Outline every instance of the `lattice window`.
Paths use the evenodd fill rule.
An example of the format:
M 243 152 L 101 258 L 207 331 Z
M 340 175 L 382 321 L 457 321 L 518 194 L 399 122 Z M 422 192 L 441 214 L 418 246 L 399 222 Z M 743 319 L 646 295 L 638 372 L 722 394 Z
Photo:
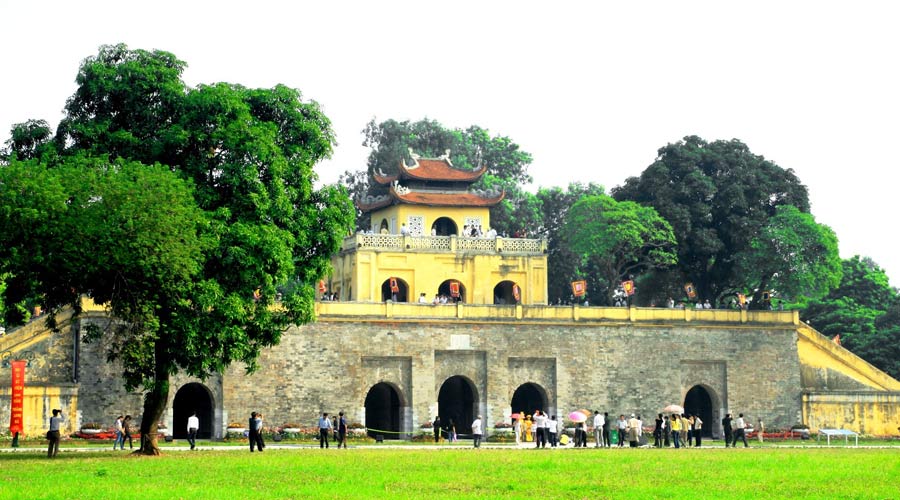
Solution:
M 482 221 L 480 217 L 466 217 L 463 223 L 467 226 L 472 227 L 473 225 L 477 226 L 481 226 L 482 225 Z
M 542 240 L 536 239 L 503 239 L 503 251 L 507 253 L 541 253 L 541 246 Z
M 407 226 L 409 230 L 409 234 L 413 236 L 420 236 L 424 234 L 424 216 L 408 216 L 407 221 Z

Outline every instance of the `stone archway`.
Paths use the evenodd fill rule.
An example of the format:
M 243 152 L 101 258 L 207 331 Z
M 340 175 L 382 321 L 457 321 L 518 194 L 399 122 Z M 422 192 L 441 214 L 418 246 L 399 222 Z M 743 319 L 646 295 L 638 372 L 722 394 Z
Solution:
M 478 414 L 478 398 L 477 391 L 471 380 L 462 376 L 452 376 L 443 383 L 438 394 L 438 414 L 445 425 L 449 425 L 452 420 L 460 434 L 468 434 L 464 431 L 470 428 L 470 425 Z
M 389 383 L 381 382 L 371 387 L 365 399 L 365 421 L 369 436 L 373 437 L 380 434 L 386 439 L 399 439 L 402 431 L 402 400 L 399 390 Z
M 466 301 L 466 289 L 464 285 L 457 280 L 449 279 L 451 280 L 446 280 L 439 285 L 438 292 L 439 295 L 444 295 L 450 298 L 452 302 L 457 302 L 456 298 L 452 297 L 451 290 L 451 283 L 454 282 L 458 283 L 459 287 L 459 294 L 458 301 L 465 303 Z
M 403 280 L 395 276 L 384 281 L 381 287 L 382 302 L 392 300 L 395 302 L 409 302 L 408 296 L 409 290 L 408 284 Z M 391 279 L 396 279 L 398 288 L 399 289 L 396 293 L 391 291 Z
M 458 234 L 457 224 L 450 218 L 446 217 L 440 217 L 434 221 L 431 227 L 436 236 L 449 236 Z
M 513 413 L 522 412 L 526 415 L 532 415 L 535 411 L 539 409 L 545 412 L 549 412 L 547 394 L 545 389 L 537 384 L 528 382 L 519 386 L 514 393 L 511 402 L 511 409 Z
M 173 413 L 172 436 L 177 439 L 187 438 L 187 420 L 196 411 L 200 425 L 197 435 L 198 439 L 209 439 L 213 437 L 214 421 L 214 408 L 212 392 L 204 385 L 196 382 L 183 385 L 176 393 L 173 402 Z
M 506 280 L 496 284 L 493 290 L 493 294 L 494 304 L 504 304 L 511 305 L 516 304 L 521 301 L 522 295 L 522 291 L 518 284 L 512 281 Z M 514 287 L 519 287 L 519 299 L 517 300 L 514 293 Z
M 713 398 L 709 389 L 701 385 L 695 385 L 689 390 L 685 396 L 683 407 L 686 415 L 698 415 L 703 423 L 701 436 L 705 437 L 712 437 L 712 431 L 716 423 L 714 420 Z

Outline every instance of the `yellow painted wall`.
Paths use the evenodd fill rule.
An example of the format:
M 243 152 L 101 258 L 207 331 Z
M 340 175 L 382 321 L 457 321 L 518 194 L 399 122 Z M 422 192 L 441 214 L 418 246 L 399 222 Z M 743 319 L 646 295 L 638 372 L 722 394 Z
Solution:
M 24 436 L 39 436 L 45 434 L 49 425 L 49 420 L 53 409 L 61 409 L 65 420 L 61 429 L 61 434 L 71 433 L 78 429 L 77 414 L 78 405 L 77 388 L 71 385 L 63 386 L 29 386 L 27 382 L 24 390 L 23 411 Z M 4 421 L 8 432 L 9 415 L 6 415 Z M 10 392 L 6 391 L 7 398 L 11 397 Z
M 423 235 L 430 235 L 431 226 L 438 218 L 445 217 L 453 220 L 457 226 L 457 233 L 463 229 L 466 218 L 480 218 L 483 231 L 488 231 L 490 224 L 489 208 L 484 207 L 436 207 L 417 205 L 398 204 L 390 206 L 376 211 L 371 214 L 371 222 L 373 231 L 378 232 L 383 220 L 387 220 L 389 225 L 391 234 L 399 234 L 401 225 L 408 222 L 408 216 L 424 216 Z
M 881 436 L 900 436 L 900 393 L 873 393 L 853 392 L 851 393 L 815 393 L 803 395 L 802 408 L 804 421 L 813 433 L 822 429 L 847 429 L 863 434 Z
M 503 281 L 512 281 L 520 286 L 522 304 L 542 304 L 547 302 L 547 255 L 507 255 L 500 253 L 477 253 L 368 250 L 362 249 L 344 252 L 332 258 L 334 273 L 328 280 L 329 291 L 338 292 L 342 300 L 350 300 L 364 302 L 382 302 L 382 284 L 393 276 L 404 281 L 408 289 L 408 302 L 415 302 L 422 292 L 430 303 L 439 287 L 445 280 L 456 280 L 461 283 L 466 304 L 494 304 L 494 286 Z

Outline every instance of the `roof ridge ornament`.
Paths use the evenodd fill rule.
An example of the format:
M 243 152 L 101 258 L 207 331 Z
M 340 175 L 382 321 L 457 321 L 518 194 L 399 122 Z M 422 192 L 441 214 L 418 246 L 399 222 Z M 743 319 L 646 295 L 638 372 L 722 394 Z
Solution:
M 405 158 L 401 160 L 402 165 L 408 170 L 411 170 L 419 167 L 419 163 L 418 160 L 422 157 L 415 153 L 411 147 L 407 147 L 409 157 L 412 159 L 413 163 L 412 165 L 407 164 Z

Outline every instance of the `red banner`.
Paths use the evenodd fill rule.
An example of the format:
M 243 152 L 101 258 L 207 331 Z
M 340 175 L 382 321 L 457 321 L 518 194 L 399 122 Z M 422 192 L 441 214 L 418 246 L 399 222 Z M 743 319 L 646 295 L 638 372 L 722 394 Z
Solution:
M 318 291 L 321 293 L 325 293 L 327 290 L 326 283 L 324 279 L 320 279 L 318 283 Z
M 393 293 L 397 293 L 400 291 L 397 279 L 393 277 L 389 279 L 390 288 Z
M 629 296 L 633 295 L 635 292 L 634 282 L 630 280 L 622 282 L 622 286 L 623 290 L 626 295 Z
M 449 283 L 450 295 L 455 298 L 460 296 L 460 286 L 459 282 L 456 281 L 452 281 Z
M 520 302 L 521 296 L 520 287 L 516 284 L 514 284 L 512 288 L 513 297 L 516 302 Z
M 583 297 L 586 293 L 586 287 L 587 285 L 585 280 L 578 281 L 572 281 L 571 285 L 574 297 Z
M 693 284 L 691 283 L 687 283 L 684 287 L 685 292 L 688 297 L 692 299 L 696 297 L 696 292 Z
M 11 390 L 11 406 L 10 429 L 11 433 L 23 432 L 23 418 L 25 374 L 26 361 L 20 360 L 11 362 L 12 371 Z

